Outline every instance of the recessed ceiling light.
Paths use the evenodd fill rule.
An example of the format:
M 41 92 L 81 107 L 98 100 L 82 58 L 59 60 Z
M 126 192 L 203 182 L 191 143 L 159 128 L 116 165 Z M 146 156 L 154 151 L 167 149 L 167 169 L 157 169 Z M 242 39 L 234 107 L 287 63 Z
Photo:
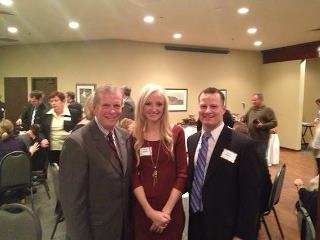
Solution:
M 182 34 L 180 33 L 174 33 L 173 36 L 175 39 L 180 39 L 182 36 Z
M 254 44 L 256 46 L 261 46 L 262 44 L 262 42 L 260 41 L 255 41 Z
M 13 33 L 17 33 L 18 31 L 19 30 L 15 27 L 9 27 L 7 28 L 8 32 Z
M 0 0 L 0 3 L 3 5 L 7 6 L 11 6 L 13 3 L 13 1 L 11 0 Z
M 243 7 L 241 8 L 239 8 L 238 11 L 239 14 L 247 14 L 249 12 L 249 8 Z
M 154 21 L 154 17 L 150 15 L 149 16 L 145 16 L 144 18 L 144 22 L 149 23 L 153 23 Z
M 73 29 L 78 29 L 79 27 L 79 23 L 75 21 L 71 21 L 70 23 L 69 21 L 69 27 Z
M 257 29 L 253 27 L 252 28 L 248 28 L 247 31 L 249 34 L 255 34 L 257 31 Z

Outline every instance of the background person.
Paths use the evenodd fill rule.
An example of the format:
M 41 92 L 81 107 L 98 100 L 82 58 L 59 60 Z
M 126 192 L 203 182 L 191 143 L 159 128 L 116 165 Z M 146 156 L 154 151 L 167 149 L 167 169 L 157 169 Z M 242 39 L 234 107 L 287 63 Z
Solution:
M 55 163 L 59 164 L 59 160 L 62 147 L 65 140 L 69 135 L 71 131 L 77 123 L 77 118 L 78 116 L 74 109 L 69 109 L 65 103 L 65 96 L 63 92 L 53 91 L 48 97 L 49 102 L 52 108 L 47 112 L 44 115 L 41 120 L 41 132 L 42 136 L 41 147 L 48 147 L 48 159 L 51 164 Z
M 133 189 L 136 200 L 133 207 L 134 227 L 134 233 L 135 239 L 146 239 L 150 240 L 155 239 L 173 239 L 177 240 L 181 239 L 185 221 L 181 197 L 187 176 L 187 167 L 185 143 L 184 133 L 182 128 L 178 126 L 171 127 L 169 123 L 168 100 L 162 88 L 156 85 L 146 85 L 141 92 L 138 103 L 137 116 L 134 133 L 135 167 L 133 178 Z
M 3 101 L 2 103 L 2 96 L 0 93 L 0 122 L 4 117 L 5 119 L 5 115 L 6 105 Z
M 247 113 L 242 117 L 242 121 L 248 125 L 249 135 L 251 138 L 259 143 L 258 149 L 259 153 L 263 159 L 266 159 L 266 154 L 268 147 L 268 143 L 270 136 L 270 129 L 277 127 L 277 121 L 273 110 L 264 104 L 264 98 L 261 93 L 257 93 L 252 96 L 251 101 L 253 106 L 249 109 Z M 268 163 L 269 166 L 272 163 Z
M 48 109 L 44 103 L 42 102 L 43 100 L 43 91 L 33 90 L 29 95 L 29 103 L 26 107 L 25 111 L 21 114 L 21 116 L 16 122 L 16 126 L 21 126 L 22 130 L 26 131 L 29 130 L 31 125 L 34 124 L 39 124 L 41 123 L 41 119 Z
M 120 121 L 125 118 L 129 118 L 130 119 L 135 120 L 135 104 L 132 98 L 131 97 L 131 88 L 128 87 L 128 86 L 124 86 L 120 89 L 122 89 L 124 95 L 124 99 L 122 112 L 120 117 L 119 120 Z
M 75 93 L 70 91 L 69 91 L 65 93 L 66 99 L 66 101 L 69 109 L 74 109 L 76 113 L 77 116 L 76 117 L 78 122 L 81 121 L 83 112 L 83 106 L 79 103 L 75 101 Z

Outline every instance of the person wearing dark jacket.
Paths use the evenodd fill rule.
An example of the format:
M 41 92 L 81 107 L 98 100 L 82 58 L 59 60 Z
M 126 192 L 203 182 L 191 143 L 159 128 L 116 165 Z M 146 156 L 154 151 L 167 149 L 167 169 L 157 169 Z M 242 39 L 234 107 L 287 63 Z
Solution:
M 65 96 L 62 92 L 54 91 L 48 96 L 49 102 L 52 108 L 49 111 L 45 113 L 41 120 L 41 135 L 42 139 L 41 143 L 41 147 L 48 147 L 48 159 L 50 163 L 59 163 L 60 154 L 63 144 L 65 140 L 69 135 L 71 131 L 77 123 L 78 118 L 77 112 L 73 109 L 68 108 L 65 103 Z
M 40 120 L 42 117 L 47 111 L 48 110 L 46 106 L 42 101 L 43 97 L 43 93 L 42 92 L 37 90 L 33 90 L 29 95 L 29 103 L 26 107 L 24 112 L 22 113 L 20 117 L 16 122 L 16 126 L 21 126 L 22 130 L 26 131 L 29 130 L 31 125 L 34 124 L 40 124 Z
M 245 135 L 235 132 L 223 123 L 223 115 L 225 111 L 224 102 L 224 96 L 221 91 L 215 88 L 207 88 L 201 92 L 198 99 L 199 103 L 199 116 L 202 123 L 202 130 L 189 137 L 187 141 L 189 159 L 187 189 L 190 197 L 189 232 L 189 240 L 238 240 L 242 239 L 251 240 L 256 240 L 258 231 L 260 215 L 260 203 L 261 187 L 259 183 L 260 177 L 260 170 L 258 156 L 255 150 L 255 143 Z
M 74 109 L 77 115 L 76 117 L 78 122 L 81 121 L 83 112 L 83 106 L 79 103 L 75 101 L 75 93 L 70 91 L 67 91 L 65 95 L 69 110 L 70 109 Z

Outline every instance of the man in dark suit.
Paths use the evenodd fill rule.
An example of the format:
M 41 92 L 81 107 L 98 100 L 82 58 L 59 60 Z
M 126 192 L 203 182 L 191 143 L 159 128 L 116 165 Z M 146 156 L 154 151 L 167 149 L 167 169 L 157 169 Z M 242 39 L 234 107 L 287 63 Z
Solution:
M 0 122 L 4 117 L 5 119 L 5 113 L 6 107 L 5 103 L 1 101 L 2 97 L 1 93 L 0 95 Z
M 260 195 L 259 170 L 257 156 L 254 146 L 254 142 L 245 136 L 235 132 L 223 123 L 223 115 L 225 111 L 224 102 L 224 96 L 217 88 L 207 88 L 199 94 L 199 116 L 203 126 L 201 131 L 189 137 L 187 142 L 188 146 L 189 161 L 187 186 L 190 198 L 189 240 L 229 240 L 244 239 L 249 240 L 257 239 L 259 220 Z
M 103 86 L 96 89 L 93 101 L 95 119 L 83 127 L 71 134 L 64 144 L 60 160 L 60 188 L 62 208 L 64 212 L 66 221 L 67 235 L 72 240 L 103 240 L 107 239 L 118 240 L 125 240 L 129 239 L 128 229 L 129 215 L 129 190 L 132 167 L 132 153 L 130 137 L 126 131 L 115 126 L 121 113 L 123 97 L 120 89 L 107 86 Z
M 135 120 L 135 104 L 133 100 L 130 95 L 131 95 L 131 90 L 129 87 L 125 86 L 123 88 L 122 86 L 123 95 L 124 93 L 124 98 L 122 112 L 120 116 L 119 121 L 120 121 L 125 118 L 126 118 L 130 119 Z
M 68 104 L 69 109 L 74 109 L 77 115 L 76 120 L 77 118 L 77 122 L 81 121 L 82 117 L 83 110 L 83 106 L 79 103 L 75 101 L 75 93 L 70 91 L 69 91 L 64 95 L 66 95 L 66 99 Z
M 43 116 L 47 111 L 48 109 L 44 103 L 42 102 L 43 96 L 43 91 L 33 90 L 29 95 L 29 99 L 30 104 L 26 107 L 25 111 L 21 114 L 20 118 L 16 121 L 16 125 L 22 127 L 22 129 L 26 131 L 29 130 L 31 125 L 36 124 L 40 124 L 41 120 Z

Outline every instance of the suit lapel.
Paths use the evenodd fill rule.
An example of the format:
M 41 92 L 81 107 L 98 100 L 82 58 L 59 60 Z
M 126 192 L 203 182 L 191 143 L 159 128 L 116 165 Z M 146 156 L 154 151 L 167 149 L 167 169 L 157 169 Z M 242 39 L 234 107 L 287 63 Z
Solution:
M 104 135 L 100 130 L 97 125 L 95 121 L 91 121 L 91 122 L 87 124 L 90 124 L 92 128 L 91 134 L 92 132 L 93 139 L 95 143 L 95 145 L 102 154 L 104 157 L 106 161 L 110 161 L 115 170 L 120 174 L 118 175 L 123 175 L 121 168 L 120 168 L 118 160 L 115 157 L 112 150 L 108 144 L 107 140 Z
M 117 142 L 120 153 L 120 155 L 123 167 L 123 175 L 126 175 L 127 169 L 127 158 L 128 160 L 127 153 L 127 148 L 126 144 L 127 144 L 126 140 L 127 140 L 126 138 L 118 128 L 119 127 L 115 127 L 115 133 L 117 137 Z
M 218 169 L 221 162 L 220 156 L 225 147 L 228 146 L 231 139 L 232 130 L 230 129 L 225 125 L 219 137 L 212 154 L 207 171 L 205 178 L 205 180 L 204 184 L 205 186 L 208 179 L 209 179 L 211 175 L 213 175 L 216 170 Z

